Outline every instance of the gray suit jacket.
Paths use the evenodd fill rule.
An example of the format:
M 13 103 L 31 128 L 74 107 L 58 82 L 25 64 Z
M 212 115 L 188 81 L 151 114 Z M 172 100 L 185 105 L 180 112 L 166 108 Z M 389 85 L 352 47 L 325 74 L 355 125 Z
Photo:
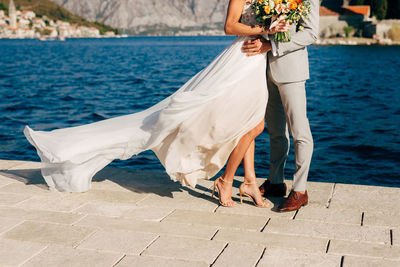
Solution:
M 309 70 L 307 46 L 310 45 L 316 41 L 319 35 L 319 0 L 309 0 L 311 5 L 311 11 L 308 19 L 299 21 L 298 26 L 302 25 L 304 28 L 302 31 L 298 31 L 293 25 L 290 30 L 291 36 L 291 41 L 286 43 L 284 42 L 276 42 L 277 56 L 273 56 L 272 52 L 268 52 L 268 67 L 274 80 L 279 83 L 297 82 L 309 79 Z M 263 37 L 270 40 L 273 36 L 264 35 Z

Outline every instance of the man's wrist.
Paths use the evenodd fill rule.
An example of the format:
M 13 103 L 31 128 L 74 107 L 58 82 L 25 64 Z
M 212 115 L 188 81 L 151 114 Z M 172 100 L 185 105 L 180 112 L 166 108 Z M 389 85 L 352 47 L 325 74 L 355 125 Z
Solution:
M 272 48 L 271 43 L 269 40 L 266 40 L 262 38 L 261 40 L 263 44 L 262 49 L 261 53 L 262 51 L 262 53 L 266 53 L 270 51 L 271 51 Z

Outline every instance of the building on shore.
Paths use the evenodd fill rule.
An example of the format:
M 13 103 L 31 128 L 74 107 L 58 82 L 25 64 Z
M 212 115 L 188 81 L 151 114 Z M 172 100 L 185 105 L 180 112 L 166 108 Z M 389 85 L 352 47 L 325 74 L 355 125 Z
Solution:
M 369 5 L 350 5 L 348 0 L 322 0 L 320 8 L 320 38 L 342 37 L 356 35 L 360 37 L 364 37 L 380 39 L 387 39 L 389 30 L 396 25 L 400 25 L 400 20 L 386 20 L 378 21 L 375 17 L 371 17 L 371 9 Z
M 65 38 L 85 38 L 87 37 L 92 38 L 101 37 L 100 31 L 97 28 L 77 25 L 73 25 L 68 22 L 57 20 L 53 20 L 45 16 L 37 17 L 33 11 L 27 10 L 20 11 L 16 9 L 15 5 L 13 0 L 10 0 L 9 9 L 9 16 L 7 16 L 3 10 L 0 10 L 0 38 L 13 39 L 36 38 L 43 40 L 50 39 L 56 39 L 65 40 Z
M 337 37 L 339 36 L 344 37 L 352 27 L 354 31 L 350 34 L 356 34 L 363 35 L 362 30 L 365 22 L 371 21 L 370 14 L 370 6 L 350 6 L 348 1 L 339 1 L 325 0 L 321 2 L 320 13 L 320 37 L 324 38 Z
M 17 17 L 15 5 L 13 0 L 10 0 L 9 7 L 9 20 L 10 26 L 12 29 L 16 29 L 17 27 Z

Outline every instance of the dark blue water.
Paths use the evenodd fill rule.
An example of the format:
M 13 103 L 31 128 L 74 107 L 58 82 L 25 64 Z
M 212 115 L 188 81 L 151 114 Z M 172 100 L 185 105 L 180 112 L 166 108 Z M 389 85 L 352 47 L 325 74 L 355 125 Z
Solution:
M 0 158 L 16 160 L 39 160 L 34 149 L 25 139 L 22 132 L 26 123 L 38 130 L 51 129 L 84 124 L 139 111 L 156 103 L 172 93 L 192 76 L 203 68 L 233 40 L 229 37 L 141 37 L 124 39 L 85 39 L 62 42 L 42 42 L 34 40 L 0 40 Z M 310 47 L 311 78 L 307 84 L 308 112 L 315 143 L 315 148 L 309 180 L 393 186 L 400 186 L 400 47 L 363 46 L 359 47 L 328 46 L 324 47 Z M 256 169 L 259 176 L 267 177 L 269 165 L 269 138 L 265 133 L 257 139 Z M 163 169 L 151 151 L 128 160 L 111 163 L 114 165 L 139 169 Z M 285 173 L 289 179 L 294 170 L 292 150 Z

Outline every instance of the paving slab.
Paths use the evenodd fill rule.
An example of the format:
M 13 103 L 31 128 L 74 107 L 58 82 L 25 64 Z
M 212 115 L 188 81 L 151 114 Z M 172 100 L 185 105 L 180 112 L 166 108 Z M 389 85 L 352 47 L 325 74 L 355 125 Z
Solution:
M 227 243 L 213 240 L 207 240 L 191 238 L 171 236 L 161 236 L 142 253 L 142 255 L 156 256 L 160 257 L 164 257 L 172 259 L 176 259 L 198 261 L 202 261 L 207 263 L 212 264 L 225 247 Z
M 336 209 L 317 206 L 307 206 L 304 208 L 300 209 L 295 218 L 297 220 L 316 221 L 328 223 L 350 224 L 355 225 L 361 225 L 362 216 L 362 212 L 360 211 L 343 209 L 343 210 Z
M 340 260 L 344 255 L 343 266 L 400 266 L 400 206 L 393 205 L 393 199 L 398 199 L 400 188 L 309 182 L 307 187 L 310 197 L 309 205 L 296 212 L 279 214 L 272 209 L 257 208 L 248 201 L 233 208 L 220 207 L 217 198 L 210 198 L 213 180 L 200 180 L 196 188 L 185 187 L 173 181 L 163 172 L 134 170 L 117 168 L 105 168 L 94 177 L 92 189 L 85 193 L 64 193 L 49 191 L 40 173 L 40 162 L 0 161 L 0 265 L 53 266 L 151 266 L 204 266 L 215 265 L 244 266 L 248 265 L 267 266 L 321 266 L 340 266 Z M 235 177 L 233 192 L 234 199 L 239 201 L 238 188 L 244 177 Z M 285 198 L 268 198 L 275 206 L 283 202 Z M 262 184 L 266 178 L 258 178 L 257 183 Z M 287 184 L 290 190 L 292 181 L 287 180 Z
M 233 266 L 250 267 L 255 267 L 262 255 L 265 247 L 259 245 L 255 245 L 240 243 L 235 243 L 233 242 L 228 244 L 228 245 L 219 256 L 213 266 L 218 267 L 229 267 Z
M 255 232 L 239 230 L 221 229 L 217 233 L 213 239 L 226 242 L 230 242 L 245 243 L 256 244 L 264 246 L 268 248 L 282 248 L 292 250 L 297 250 L 306 252 L 310 252 L 325 253 L 329 239 L 298 236 L 288 235 L 284 234 L 266 233 Z
M 0 188 L 2 187 L 10 184 L 16 182 L 15 180 L 11 179 L 1 175 L 0 173 Z
M 188 191 L 195 192 L 198 190 L 194 188 L 183 187 L 180 183 L 172 181 L 167 174 L 159 171 L 136 170 L 120 169 L 118 173 L 108 179 L 119 184 L 129 191 L 140 193 L 151 193 L 156 194 L 161 196 L 165 196 L 172 197 L 172 192 L 186 192 Z
M 10 193 L 4 193 L 0 192 L 0 206 L 11 206 L 24 201 L 31 198 L 31 195 L 27 195 Z
M 204 225 L 213 226 L 221 228 L 248 229 L 247 230 L 259 231 L 264 227 L 269 218 L 257 216 L 240 216 L 228 214 L 223 214 L 217 213 L 196 211 L 186 210 L 176 210 L 164 219 L 165 222 L 176 222 L 189 224 L 194 225 Z
M 332 192 L 331 193 L 331 189 L 328 190 L 322 191 L 314 191 L 308 190 L 307 189 L 309 198 L 308 205 L 313 206 L 323 207 L 327 207 L 329 203 L 327 202 L 330 200 Z
M 144 256 L 134 256 L 128 255 L 123 258 L 115 267 L 130 267 L 134 266 L 147 267 L 162 266 L 185 267 L 209 267 L 210 265 L 204 262 L 173 259 L 164 258 L 160 257 Z
M 27 162 L 27 163 L 15 166 L 6 170 L 0 171 L 1 175 L 22 183 L 27 184 L 33 184 L 42 185 L 47 188 L 47 186 L 43 177 L 42 176 L 40 167 L 40 163 L 36 162 Z
M 364 267 L 399 267 L 400 265 L 400 260 L 392 260 L 380 258 L 376 259 L 376 258 L 361 257 L 351 256 L 344 256 L 343 263 L 343 267 L 359 267 L 357 266 Z
M 290 219 L 294 216 L 296 212 L 290 212 L 280 213 L 275 211 L 271 208 L 259 208 L 249 203 L 243 203 L 245 204 L 241 204 L 234 206 L 236 207 L 228 208 L 220 206 L 216 209 L 215 213 L 220 214 L 229 214 L 239 216 L 257 216 L 265 218 L 285 218 Z
M 68 194 L 65 198 L 67 199 L 83 201 L 94 201 L 114 203 L 121 203 L 134 204 L 148 196 L 145 194 L 137 193 L 130 191 L 124 191 L 102 190 L 90 190 L 83 193 L 76 193 Z
M 19 203 L 14 206 L 25 209 L 40 210 L 54 211 L 63 212 L 70 212 L 82 206 L 88 202 L 87 200 L 83 200 L 78 198 L 68 198 L 68 193 L 53 192 L 47 195 L 33 196 L 27 200 Z
M 35 243 L 23 241 L 19 241 L 4 239 L 0 238 L 0 266 L 19 266 L 46 248 L 46 245 Z
M 320 191 L 327 192 L 327 193 L 331 192 L 334 186 L 337 186 L 333 183 L 319 182 L 307 182 L 307 191 L 312 192 Z
M 400 205 L 393 205 L 393 199 L 396 199 L 398 197 L 399 191 L 395 192 L 391 190 L 389 191 L 380 191 L 378 186 L 374 191 L 356 191 L 340 190 L 336 188 L 330 203 L 330 208 L 338 209 L 352 209 L 362 211 L 364 212 L 371 211 L 373 212 L 382 210 L 387 211 L 392 211 L 393 213 L 400 214 Z
M 376 244 L 373 243 L 355 242 L 339 240 L 331 240 L 328 252 L 329 254 L 342 255 L 357 256 L 370 257 L 381 258 L 396 259 L 400 259 L 400 247 L 392 247 L 388 245 Z
M 190 194 L 185 192 L 173 192 L 172 197 L 153 194 L 147 195 L 149 196 L 136 204 L 140 206 L 160 207 L 164 207 L 176 209 L 183 209 L 204 211 L 208 211 L 213 212 L 219 205 L 217 200 L 199 193 L 195 192 Z
M 32 184 L 16 183 L 12 183 L 7 185 L 0 188 L 0 193 L 9 193 L 22 194 L 26 196 L 34 196 L 48 194 L 48 195 L 53 193 L 49 191 L 47 185 L 41 184 Z
M 175 210 L 171 208 L 159 207 L 146 207 L 134 205 L 121 204 L 117 203 L 97 202 L 88 203 L 73 212 L 84 214 L 96 215 L 112 217 L 131 218 L 138 220 L 160 221 L 170 214 Z
M 76 249 L 60 246 L 51 245 L 47 248 L 24 264 L 21 266 L 28 267 L 57 266 L 58 267 L 80 267 L 84 266 L 97 267 L 110 267 L 115 265 L 123 256 L 122 254 L 109 253 L 105 252 L 99 252 L 88 250 L 84 250 Z
M 27 179 L 20 175 L 15 173 L 15 171 L 3 170 L 1 171 L 0 172 L 0 181 L 4 182 L 21 183 L 25 184 L 29 183 L 28 179 Z M 44 181 L 44 180 L 42 177 L 41 179 Z
M 71 224 L 79 220 L 86 215 L 82 214 L 77 214 L 62 212 L 57 212 L 38 210 L 28 210 L 20 208 L 14 207 L 0 207 L 0 213 L 2 217 L 8 218 L 12 218 L 22 220 L 27 220 L 45 222 L 65 224 Z
M 353 225 L 337 224 L 314 221 L 294 220 L 289 220 L 276 218 L 272 218 L 262 232 L 271 233 L 289 234 L 294 235 L 316 237 L 331 239 L 346 240 L 360 241 L 386 244 L 390 244 L 390 233 L 389 229 L 379 227 L 367 226 Z
M 213 187 L 214 181 L 206 179 L 199 179 L 198 178 L 196 187 L 201 190 L 206 191 L 206 189 L 211 189 Z
M 1 210 L 0 211 L 1 216 L 0 219 L 0 234 L 1 234 L 9 230 L 14 227 L 23 222 L 23 220 L 19 219 L 12 218 L 8 218 L 2 215 Z
M 395 187 L 390 187 L 378 186 L 368 185 L 348 184 L 336 183 L 335 186 L 335 190 L 337 191 L 352 192 L 358 191 L 356 192 L 365 192 L 363 193 L 372 192 L 380 192 L 383 194 L 392 194 L 397 192 L 398 194 L 399 188 Z
M 200 225 L 194 226 L 180 223 L 168 222 L 163 221 L 159 222 L 143 221 L 131 219 L 119 218 L 115 218 L 100 216 L 95 216 L 89 215 L 78 222 L 77 225 L 82 226 L 88 227 L 92 227 L 104 229 L 116 229 L 132 231 L 136 232 L 140 232 L 153 233 L 161 235 L 167 234 L 169 235 L 186 236 L 199 238 L 210 239 L 217 232 L 217 227 L 209 226 L 204 226 Z
M 28 221 L 26 221 L 6 232 L 2 236 L 3 238 L 21 241 L 25 241 L 36 242 L 44 244 L 57 244 L 72 247 L 77 245 L 96 230 L 84 227 L 66 225 L 45 223 Z
M 6 170 L 15 166 L 25 164 L 28 162 L 24 161 L 8 160 L 0 160 L 0 170 Z
M 41 162 L 40 162 L 27 161 L 22 164 L 17 164 L 7 169 L 10 170 L 21 170 L 40 169 L 41 167 Z
M 393 229 L 392 230 L 392 242 L 393 246 L 395 246 L 400 247 L 400 227 L 398 227 Z
M 99 182 L 93 181 L 91 185 L 91 190 L 100 190 L 115 191 L 132 192 L 129 189 L 121 185 L 116 182 L 105 179 L 106 180 L 98 181 Z
M 125 254 L 138 255 L 148 246 L 159 237 L 157 234 L 147 233 L 141 233 L 117 230 L 100 230 L 95 233 L 81 243 L 77 248 L 80 249 L 87 249 L 99 251 L 114 252 L 119 252 Z
M 368 211 L 364 212 L 363 223 L 363 225 L 381 226 L 386 227 L 400 227 L 400 213 L 396 213 L 392 212 L 389 210 L 378 210 L 374 211 Z
M 295 252 L 284 249 L 267 248 L 263 256 L 256 267 L 269 267 L 273 266 L 276 267 L 299 266 L 314 266 L 335 267 L 339 267 L 341 262 L 341 257 L 339 256 L 320 253 L 311 253 Z

